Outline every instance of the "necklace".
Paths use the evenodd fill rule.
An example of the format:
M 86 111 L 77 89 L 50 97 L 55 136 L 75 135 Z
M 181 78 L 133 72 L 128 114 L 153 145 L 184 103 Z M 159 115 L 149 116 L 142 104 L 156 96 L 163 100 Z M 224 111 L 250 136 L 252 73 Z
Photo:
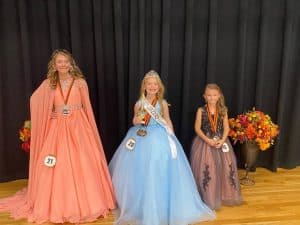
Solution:
M 73 77 L 71 85 L 68 90 L 66 98 L 64 96 L 60 82 L 58 84 L 61 96 L 62 97 L 64 102 L 63 111 L 63 115 L 68 115 L 70 111 L 69 108 L 68 103 L 67 105 L 71 89 L 74 83 L 74 79 L 75 80 Z
M 68 87 L 70 83 L 69 80 L 65 79 L 67 80 L 60 80 L 60 83 L 63 90 L 67 89 L 67 87 Z
M 214 117 L 213 117 L 209 108 L 208 103 L 206 106 L 206 109 L 208 117 L 211 127 L 212 132 L 216 133 L 217 131 L 218 113 L 218 108 L 216 108 L 215 112 Z
M 62 89 L 65 90 L 67 89 L 71 82 L 70 77 L 71 79 L 70 75 L 69 77 L 63 79 L 59 79 L 60 84 Z

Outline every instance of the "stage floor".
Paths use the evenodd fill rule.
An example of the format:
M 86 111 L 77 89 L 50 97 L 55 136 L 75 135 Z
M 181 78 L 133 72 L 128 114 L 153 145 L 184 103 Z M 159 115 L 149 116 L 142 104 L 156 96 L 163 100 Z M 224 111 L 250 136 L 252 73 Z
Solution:
M 274 173 L 262 168 L 258 168 L 256 172 L 250 174 L 250 176 L 254 178 L 257 183 L 253 186 L 242 186 L 242 192 L 244 199 L 244 204 L 240 206 L 230 207 L 222 207 L 217 213 L 217 217 L 216 221 L 198 223 L 205 225 L 300 225 L 300 167 L 290 170 L 278 169 L 278 172 Z M 20 180 L 6 183 L 0 183 L 0 198 L 11 195 L 12 194 L 27 184 L 27 180 Z M 27 223 L 26 220 L 19 220 L 15 221 L 11 219 L 7 213 L 0 213 L 0 225 L 28 225 L 33 223 Z M 100 219 L 96 222 L 92 223 L 86 223 L 89 225 L 112 225 L 114 218 L 111 213 L 108 218 Z M 241 177 L 244 173 L 243 170 L 239 171 Z M 52 225 L 51 222 L 43 225 Z

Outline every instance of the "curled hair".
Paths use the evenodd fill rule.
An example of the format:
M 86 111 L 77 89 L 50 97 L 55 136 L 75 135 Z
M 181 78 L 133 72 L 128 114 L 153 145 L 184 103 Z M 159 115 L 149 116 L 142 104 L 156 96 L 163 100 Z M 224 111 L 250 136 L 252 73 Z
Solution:
M 223 118 L 227 113 L 227 108 L 225 104 L 225 99 L 223 93 L 221 89 L 217 84 L 213 83 L 208 83 L 210 84 L 207 84 L 205 88 L 205 92 L 203 93 L 205 93 L 207 89 L 211 89 L 216 90 L 219 92 L 220 96 L 219 101 L 218 99 L 217 104 L 219 115 L 219 116 Z
M 165 88 L 161 80 L 159 75 L 156 71 L 152 70 L 150 70 L 150 71 L 146 73 L 141 83 L 140 94 L 139 100 L 140 98 L 140 100 L 146 97 L 147 93 L 146 92 L 146 83 L 147 79 L 151 78 L 155 78 L 159 86 L 159 89 L 157 94 L 157 98 L 160 103 L 161 103 L 164 97 Z
M 84 80 L 84 76 L 82 73 L 80 69 L 77 65 L 74 59 L 71 54 L 71 53 L 64 49 L 56 49 L 52 54 L 50 60 L 48 64 L 48 68 L 47 77 L 50 81 L 50 85 L 52 89 L 55 89 L 57 85 L 57 83 L 59 79 L 58 72 L 55 67 L 55 61 L 57 56 L 60 55 L 67 57 L 70 63 L 70 67 L 69 71 L 70 75 L 76 79 L 77 78 L 83 78 Z

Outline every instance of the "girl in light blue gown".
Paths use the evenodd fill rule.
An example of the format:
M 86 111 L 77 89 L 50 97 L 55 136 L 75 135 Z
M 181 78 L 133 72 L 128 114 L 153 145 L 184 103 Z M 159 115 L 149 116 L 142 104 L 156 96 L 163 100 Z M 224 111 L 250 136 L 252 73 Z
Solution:
M 207 207 L 202 201 L 200 197 L 187 159 L 181 145 L 173 133 L 172 123 L 169 116 L 168 103 L 163 99 L 164 91 L 164 87 L 158 75 L 155 71 L 150 71 L 145 76 L 142 82 L 141 89 L 141 96 L 134 108 L 134 115 L 133 122 L 134 126 L 130 128 L 126 136 L 118 148 L 111 161 L 109 167 L 116 195 L 118 208 L 115 225 L 185 225 L 207 220 L 211 220 L 215 218 L 214 212 Z

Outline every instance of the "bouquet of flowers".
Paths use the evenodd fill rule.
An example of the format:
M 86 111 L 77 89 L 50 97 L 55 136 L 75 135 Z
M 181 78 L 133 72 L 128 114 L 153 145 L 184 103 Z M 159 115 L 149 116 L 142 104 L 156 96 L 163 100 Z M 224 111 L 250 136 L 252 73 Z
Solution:
M 23 148 L 21 149 L 25 151 L 25 152 L 29 152 L 30 148 L 30 144 L 31 130 L 31 122 L 30 120 L 26 120 L 24 123 L 23 127 L 19 130 L 19 139 L 23 142 L 21 146 Z
M 235 143 L 238 142 L 242 143 L 250 141 L 258 145 L 260 150 L 267 150 L 270 146 L 274 144 L 274 139 L 279 133 L 279 129 L 278 125 L 274 124 L 271 119 L 269 115 L 263 113 L 263 112 L 255 110 L 254 107 L 252 110 L 245 113 L 239 115 L 235 118 L 230 118 L 229 121 L 230 130 L 229 135 Z

